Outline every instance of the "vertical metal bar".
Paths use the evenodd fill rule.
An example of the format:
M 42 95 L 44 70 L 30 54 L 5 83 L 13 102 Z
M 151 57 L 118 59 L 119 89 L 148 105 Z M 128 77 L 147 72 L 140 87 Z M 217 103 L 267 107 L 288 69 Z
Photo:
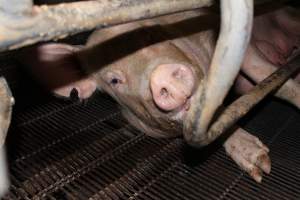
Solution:
M 192 145 L 197 146 L 202 146 L 207 144 L 212 141 L 207 134 L 208 127 L 216 111 L 223 102 L 224 99 L 232 85 L 239 71 L 249 42 L 252 29 L 253 13 L 253 0 L 221 0 L 221 13 L 222 17 L 221 22 L 221 29 L 212 61 L 209 68 L 208 77 L 205 79 L 203 84 L 198 87 L 185 123 L 184 132 L 185 139 Z
M 5 148 L 3 145 L 0 149 L 0 198 L 7 192 L 10 184 L 9 182 L 7 166 L 6 155 Z

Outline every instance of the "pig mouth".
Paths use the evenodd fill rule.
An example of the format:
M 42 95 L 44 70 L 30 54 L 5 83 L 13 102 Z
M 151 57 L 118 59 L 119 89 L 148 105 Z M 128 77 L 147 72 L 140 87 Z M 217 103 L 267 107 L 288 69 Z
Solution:
M 196 82 L 195 73 L 192 67 L 182 64 L 175 63 L 177 64 L 162 64 L 157 66 L 152 72 L 150 80 L 150 87 L 152 94 L 153 100 L 157 108 L 161 111 L 167 113 L 175 113 L 179 116 L 183 116 L 184 113 L 189 110 L 191 101 L 190 100 L 194 93 L 195 89 Z

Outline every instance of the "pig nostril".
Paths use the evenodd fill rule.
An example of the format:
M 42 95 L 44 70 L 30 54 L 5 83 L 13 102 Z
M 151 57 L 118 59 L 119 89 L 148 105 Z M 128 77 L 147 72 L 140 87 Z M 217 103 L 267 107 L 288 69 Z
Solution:
M 182 64 L 178 64 L 162 64 L 157 66 L 153 71 L 150 78 L 150 87 L 152 94 L 153 100 L 157 107 L 164 111 L 170 111 L 175 110 L 181 108 L 186 103 L 188 98 L 191 96 L 194 85 L 194 75 L 192 69 Z
M 168 97 L 169 94 L 167 89 L 166 88 L 162 88 L 160 91 L 160 95 L 163 97 Z
M 180 70 L 181 69 L 178 69 L 172 73 L 172 76 L 178 79 L 181 79 L 182 78 L 182 74 Z

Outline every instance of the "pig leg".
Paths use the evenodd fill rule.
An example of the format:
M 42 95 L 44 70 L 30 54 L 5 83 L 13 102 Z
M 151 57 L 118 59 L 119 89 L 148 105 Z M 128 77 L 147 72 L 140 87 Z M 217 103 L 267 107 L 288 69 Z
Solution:
M 224 110 L 217 119 L 211 126 L 207 133 L 208 137 L 212 138 L 216 135 L 220 135 L 225 132 L 227 128 L 231 127 L 235 122 L 243 116 L 255 105 L 268 94 L 278 88 L 295 72 L 300 69 L 300 66 L 297 64 L 300 58 L 296 58 L 285 67 L 277 69 L 277 71 L 261 82 L 247 93 L 238 99 L 226 108 Z M 224 145 L 226 151 L 240 167 L 249 173 L 257 182 L 261 182 L 263 170 L 266 174 L 270 172 L 270 160 L 268 156 L 268 149 L 255 137 L 241 129 L 238 129 L 226 142 Z M 245 78 L 240 80 L 245 81 Z M 243 89 L 250 89 L 246 87 Z
M 0 79 L 0 148 L 2 147 L 5 141 L 8 129 L 10 124 L 12 111 L 12 107 L 14 103 L 14 98 L 13 98 L 10 90 L 6 81 L 2 76 Z
M 223 133 L 243 116 L 248 113 L 251 108 L 252 108 L 270 93 L 278 89 L 294 74 L 300 69 L 300 65 L 298 64 L 300 61 L 300 56 L 295 58 L 291 61 L 284 67 L 279 68 L 273 73 L 254 87 L 246 94 L 242 96 L 236 100 L 223 110 L 222 112 L 215 121 L 210 127 L 207 133 L 207 138 L 214 138 L 218 136 Z
M 234 84 L 234 90 L 237 94 L 242 95 L 249 92 L 253 87 L 254 86 L 252 82 L 245 77 L 244 75 L 240 74 L 237 78 Z
M 275 71 L 278 67 L 269 62 L 265 59 L 263 57 L 259 52 L 258 48 L 257 50 L 252 44 L 248 49 L 244 62 L 242 66 L 242 71 L 252 80 L 256 83 L 260 82 L 261 81 Z M 300 106 L 300 85 L 297 79 L 295 80 L 289 79 L 276 93 L 275 95 L 280 98 L 287 101 L 292 104 L 296 106 L 299 110 Z M 249 88 L 249 83 L 246 83 L 246 81 L 241 79 L 238 83 L 238 84 L 243 87 L 241 89 L 245 87 Z
M 14 98 L 13 98 L 10 90 L 6 81 L 3 77 L 0 77 L 0 197 L 1 197 L 7 192 L 9 185 L 9 179 L 7 169 L 7 163 L 6 158 L 5 149 L 4 145 L 11 119 L 12 112 L 12 108 L 14 103 Z
M 43 44 L 26 50 L 22 52 L 19 57 L 19 61 L 29 70 L 34 78 L 48 90 L 52 91 L 56 96 L 63 97 L 67 97 L 67 98 L 76 94 L 79 99 L 85 99 L 91 96 L 96 89 L 96 84 L 94 80 L 90 77 L 85 76 L 83 71 L 76 58 L 75 52 L 80 49 L 73 46 L 62 44 Z
M 268 155 L 269 149 L 256 137 L 252 135 L 243 129 L 239 128 L 225 141 L 224 145 L 223 145 L 227 154 L 238 164 L 240 168 L 247 172 L 256 182 L 261 182 L 262 178 L 262 172 L 269 174 L 271 170 L 271 163 L 270 159 Z
M 300 58 L 296 57 L 288 63 L 288 65 L 283 68 L 277 69 L 277 71 L 265 79 L 252 89 L 245 95 L 241 97 L 229 106 L 227 107 L 208 131 L 208 135 L 219 135 L 226 130 L 226 127 L 229 127 L 242 116 L 247 113 L 250 108 L 258 102 L 271 91 L 281 86 L 289 77 L 300 69 L 299 62 Z M 259 140 L 259 139 L 249 134 L 242 129 L 238 129 L 226 142 L 224 145 L 226 151 L 240 167 L 249 173 L 257 182 L 261 182 L 263 170 L 266 174 L 270 172 L 270 160 L 268 156 L 268 150 Z M 251 83 L 241 77 L 237 80 L 242 82 L 244 91 L 251 88 Z

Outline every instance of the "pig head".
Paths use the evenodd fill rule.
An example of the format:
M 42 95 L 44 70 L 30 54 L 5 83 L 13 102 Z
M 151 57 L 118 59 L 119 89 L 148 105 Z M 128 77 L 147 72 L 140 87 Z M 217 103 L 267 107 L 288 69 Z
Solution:
M 46 56 L 38 57 L 34 71 L 40 70 L 39 66 L 47 66 L 52 57 L 57 57 L 61 54 L 61 58 L 55 68 L 60 68 L 60 76 L 66 74 L 63 66 L 69 66 L 74 65 L 70 58 L 76 57 L 78 65 L 77 69 L 60 79 L 66 83 L 75 82 L 71 87 L 59 87 L 62 83 L 57 84 L 51 77 L 46 80 L 53 71 L 49 68 L 42 69 L 37 78 L 54 88 L 56 93 L 62 96 L 67 96 L 72 92 L 76 91 L 81 99 L 89 96 L 96 86 L 107 92 L 117 100 L 123 109 L 123 113 L 134 125 L 150 134 L 158 136 L 176 136 L 183 133 L 190 144 L 205 145 L 209 143 L 198 139 L 204 135 L 216 109 L 219 107 L 232 84 L 238 72 L 249 40 L 252 24 L 253 1 L 239 0 L 235 1 L 221 2 L 222 14 L 222 20 L 219 39 L 216 44 L 215 30 L 205 30 L 208 23 L 218 25 L 218 15 L 213 18 L 198 20 L 199 16 L 206 14 L 204 10 L 195 11 L 127 24 L 100 30 L 92 35 L 86 47 L 77 51 L 70 48 L 64 52 L 55 50 L 59 45 L 37 48 L 37 55 L 45 55 L 41 52 L 48 52 Z M 92 76 L 87 81 L 81 71 Z M 48 71 L 46 76 L 41 76 L 42 71 Z M 89 87 L 79 87 L 84 85 L 89 85 Z M 216 45 L 215 53 L 212 51 Z M 81 82 L 75 80 L 82 78 Z M 234 45 L 230 45 L 234 41 Z
M 184 133 L 185 138 L 190 144 L 198 146 L 206 145 L 216 138 L 209 138 L 205 137 L 207 129 L 216 110 L 221 104 L 239 71 L 240 67 L 250 36 L 252 24 L 252 1 L 237 1 L 232 4 L 228 2 L 221 3 L 222 11 L 222 24 L 220 30 L 220 36 L 216 44 L 216 30 L 205 30 L 205 20 L 194 20 L 200 16 L 206 14 L 205 11 L 197 11 L 129 24 L 98 31 L 92 35 L 88 43 L 89 47 L 78 54 L 79 59 L 89 75 L 93 74 L 94 78 L 100 86 L 117 100 L 122 106 L 124 115 L 137 127 L 154 136 L 176 136 Z M 209 19 L 210 23 L 218 24 L 217 17 Z M 175 26 L 176 22 L 181 23 L 181 27 Z M 199 26 L 204 29 L 199 33 Z M 197 32 L 194 27 L 198 27 Z M 110 43 L 113 38 L 114 42 Z
M 190 104 L 189 99 L 195 91 L 204 76 L 204 72 L 200 65 L 200 61 L 187 54 L 181 48 L 182 44 L 175 40 L 168 40 L 168 33 L 164 30 L 154 21 L 143 22 L 123 25 L 105 30 L 100 30 L 92 35 L 87 45 L 91 47 L 78 53 L 81 62 L 93 77 L 97 84 L 103 90 L 107 92 L 116 99 L 121 106 L 124 114 L 130 122 L 143 131 L 153 136 L 168 137 L 182 135 L 183 125 L 183 117 L 188 109 Z M 115 41 L 115 45 L 94 45 L 97 44 L 104 44 L 112 38 L 119 38 Z M 202 33 L 207 40 L 213 41 L 211 31 Z M 212 50 L 209 45 L 202 50 L 208 54 L 212 54 Z M 206 59 L 201 59 L 201 66 L 207 65 L 209 61 L 207 54 Z M 100 65 L 105 66 L 100 70 L 98 70 Z M 115 57 L 123 57 L 116 61 Z M 138 50 L 132 53 L 133 48 Z

